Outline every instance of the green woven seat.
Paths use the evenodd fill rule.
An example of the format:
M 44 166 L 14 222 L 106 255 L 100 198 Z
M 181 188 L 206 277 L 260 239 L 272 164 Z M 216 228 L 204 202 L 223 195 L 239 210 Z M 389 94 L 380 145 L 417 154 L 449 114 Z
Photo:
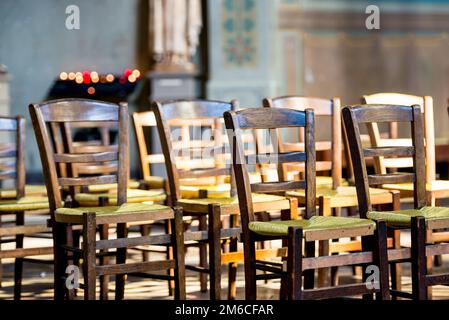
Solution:
M 88 192 L 91 193 L 102 193 L 117 189 L 117 184 L 101 184 L 97 185 L 91 185 L 87 187 Z M 131 189 L 135 189 L 139 188 L 140 184 L 139 181 L 131 180 L 129 181 L 128 182 L 128 188 Z
M 421 216 L 427 219 L 449 219 L 449 208 L 443 207 L 424 207 L 420 209 L 412 209 L 396 211 L 390 211 L 380 212 L 376 211 L 368 212 L 367 217 L 373 220 L 385 220 L 388 226 L 395 227 L 410 227 L 411 222 L 411 218 L 417 216 Z
M 45 185 L 26 185 L 25 188 L 25 195 L 28 196 L 45 196 L 47 195 L 47 191 Z M 0 192 L 0 199 L 14 199 L 16 196 L 16 189 L 1 189 Z
M 183 199 L 177 202 L 181 203 L 196 204 L 201 204 L 205 205 L 212 204 L 229 205 L 238 204 L 238 200 L 237 195 L 236 197 L 218 198 L 196 199 Z M 261 194 L 253 193 L 253 203 L 267 202 L 278 201 L 287 199 L 285 197 L 273 195 L 265 194 Z
M 195 199 L 199 198 L 199 194 L 200 190 L 206 190 L 209 198 L 224 198 L 229 197 L 231 188 L 230 184 L 221 184 L 217 185 L 194 186 L 180 185 L 181 197 L 184 199 Z
M 55 212 L 55 219 L 59 222 L 64 221 L 68 221 L 72 220 L 76 222 L 80 222 L 83 214 L 88 212 L 96 214 L 97 218 L 118 216 L 122 215 L 135 214 L 142 214 L 149 213 L 154 211 L 171 209 L 169 207 L 161 205 L 154 204 L 138 203 L 127 203 L 120 206 L 89 207 L 69 208 L 58 208 Z
M 319 187 L 332 187 L 333 183 L 333 178 L 329 176 L 317 176 L 316 179 L 316 186 Z M 349 184 L 347 180 L 346 179 L 342 179 L 342 186 L 348 186 Z
M 304 233 L 310 231 L 331 230 L 371 226 L 375 229 L 375 222 L 366 219 L 339 217 L 334 217 L 330 216 L 326 217 L 322 216 L 314 216 L 307 220 L 299 220 L 277 221 L 266 222 L 254 221 L 249 223 L 249 229 L 258 234 L 266 236 L 284 236 L 288 234 L 288 227 L 299 227 L 303 229 Z
M 166 193 L 162 190 L 149 190 L 131 189 L 127 189 L 127 202 L 130 203 L 155 202 L 163 202 L 166 198 Z M 97 206 L 99 201 L 99 197 L 107 197 L 109 200 L 109 205 L 117 205 L 117 196 L 116 192 L 111 192 L 107 193 L 84 193 L 76 194 L 75 198 L 79 203 L 82 207 L 91 206 Z
M 48 209 L 49 205 L 48 198 L 46 197 L 31 196 L 25 197 L 17 200 L 13 199 L 9 200 L 0 200 L 0 212 L 11 212 L 24 211 L 35 210 Z
M 147 187 L 151 189 L 164 189 L 165 187 L 165 179 L 162 177 L 155 176 L 151 176 L 144 179 L 144 182 Z

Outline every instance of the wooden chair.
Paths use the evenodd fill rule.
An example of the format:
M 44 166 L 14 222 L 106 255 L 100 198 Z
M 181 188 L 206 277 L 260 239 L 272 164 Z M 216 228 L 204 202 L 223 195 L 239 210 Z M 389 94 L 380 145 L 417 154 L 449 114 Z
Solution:
M 420 105 L 424 118 L 424 131 L 425 147 L 426 169 L 425 175 L 426 183 L 426 192 L 428 199 L 430 205 L 436 205 L 436 200 L 449 198 L 449 180 L 441 180 L 436 178 L 435 141 L 433 105 L 433 101 L 432 97 L 428 96 L 423 97 L 396 93 L 378 93 L 363 96 L 362 101 L 363 104 L 382 104 L 405 105 Z M 411 146 L 411 138 L 400 138 L 398 123 L 389 123 L 387 134 L 381 134 L 378 124 L 372 123 L 367 127 L 371 144 L 373 146 L 385 146 L 394 145 Z M 376 172 L 381 173 L 394 172 L 403 169 L 410 170 L 413 166 L 412 158 L 408 157 L 396 158 L 389 158 L 375 157 L 374 161 Z M 394 183 L 381 186 L 386 189 L 400 190 L 401 198 L 413 198 L 413 183 Z
M 115 122 L 101 122 L 77 122 L 65 123 L 63 128 L 64 132 L 62 136 L 58 129 L 59 124 L 51 124 L 52 134 L 52 142 L 56 151 L 60 153 L 64 153 L 64 148 L 63 137 L 66 137 L 67 145 L 67 149 L 70 153 L 79 154 L 102 152 L 117 152 L 118 146 L 114 138 L 117 134 L 117 127 Z M 98 206 L 117 205 L 117 184 L 100 184 L 84 186 L 75 194 L 75 198 L 71 200 L 73 206 L 78 206 L 87 207 Z M 165 204 L 166 196 L 165 190 L 161 187 L 157 189 L 153 188 L 146 190 L 140 189 L 141 185 L 139 181 L 130 179 L 128 182 L 127 199 L 127 203 L 150 203 Z M 72 176 L 86 176 L 98 174 L 108 174 L 117 170 L 117 163 L 105 162 L 103 163 L 82 163 L 72 164 Z M 100 296 L 105 298 L 107 297 L 109 276 L 100 276 Z M 109 226 L 105 224 L 99 228 L 99 233 L 101 240 L 109 239 Z M 141 236 L 147 236 L 150 232 L 150 225 L 144 225 L 139 222 L 136 224 L 140 229 Z M 144 261 L 148 261 L 151 249 L 140 246 L 135 250 L 142 251 L 142 257 Z M 100 264 L 107 264 L 109 260 L 107 250 L 102 250 L 102 256 L 100 259 Z M 59 163 L 58 169 L 62 177 L 67 175 L 66 163 Z M 74 239 L 74 244 L 77 245 L 81 235 L 80 230 L 76 230 L 73 235 Z M 170 220 L 165 220 L 163 223 L 168 233 L 169 230 Z M 95 134 L 99 136 L 92 139 L 86 140 L 89 134 Z M 169 290 L 172 296 L 174 285 L 175 284 L 171 283 Z M 171 260 L 172 254 L 166 256 Z M 128 227 L 134 224 L 129 222 Z M 167 251 L 171 248 L 167 246 Z
M 264 106 L 272 108 L 285 108 L 303 111 L 307 108 L 314 110 L 315 117 L 331 119 L 331 136 L 329 140 L 315 142 L 316 151 L 329 151 L 331 155 L 331 161 L 316 161 L 316 171 L 331 175 L 317 177 L 317 186 L 316 195 L 321 216 L 339 215 L 342 208 L 349 208 L 358 206 L 356 188 L 348 185 L 348 182 L 342 179 L 342 159 L 343 155 L 342 148 L 341 106 L 339 98 L 328 99 L 294 96 L 288 96 L 269 99 L 264 99 Z M 361 244 L 359 240 L 340 242 L 321 241 L 319 248 L 321 255 L 333 254 L 351 251 L 357 251 L 361 249 Z M 399 205 L 399 197 L 392 192 L 377 188 L 372 188 L 370 192 L 372 203 L 378 205 L 390 205 L 392 210 Z M 299 130 L 295 137 L 298 137 L 295 142 L 287 142 L 281 132 L 277 133 L 279 149 L 282 152 L 299 152 L 304 151 L 304 136 L 303 131 Z M 304 163 L 285 163 L 279 165 L 279 177 L 284 181 L 288 181 L 292 173 L 298 174 L 305 170 Z M 289 191 L 286 196 L 298 198 L 298 205 L 306 205 L 306 190 Z M 329 281 L 329 269 L 321 268 L 318 272 L 318 282 L 320 286 L 327 286 Z M 332 271 L 332 282 L 335 286 L 338 281 L 337 270 Z M 400 285 L 400 270 L 393 270 L 394 277 Z M 399 234 L 395 235 L 394 243 L 400 243 Z
M 221 264 L 229 264 L 229 278 L 228 295 L 230 299 L 235 298 L 236 290 L 235 281 L 237 267 L 236 263 L 243 260 L 243 252 L 237 252 L 237 239 L 241 232 L 238 223 L 239 208 L 237 198 L 230 192 L 234 190 L 229 184 L 227 188 L 217 190 L 214 186 L 232 173 L 225 161 L 225 148 L 223 121 L 223 113 L 236 108 L 236 102 L 229 103 L 223 102 L 198 100 L 200 101 L 176 101 L 164 103 L 154 102 L 152 108 L 155 114 L 165 160 L 169 183 L 169 192 L 172 203 L 183 208 L 184 216 L 192 216 L 199 219 L 199 229 L 203 231 L 203 236 L 195 241 L 208 244 L 209 250 L 209 267 L 207 268 L 207 253 L 205 245 L 200 250 L 200 266 L 187 266 L 188 269 L 200 272 L 201 276 L 201 290 L 207 290 L 204 276 L 210 274 L 210 299 L 220 299 L 221 293 Z M 289 210 L 292 205 L 296 207 L 296 203 L 292 204 L 290 200 L 280 196 L 270 195 L 254 194 L 258 212 L 274 210 Z M 183 195 L 181 182 L 185 179 L 217 179 L 211 190 L 208 186 L 197 187 L 196 199 L 187 198 Z M 194 137 L 187 140 L 188 135 L 182 133 L 197 129 L 201 134 L 201 139 Z M 230 252 L 222 252 L 221 245 L 224 240 L 229 242 Z M 222 228 L 222 220 L 229 219 L 229 228 Z M 201 156 L 196 159 L 190 159 L 191 151 Z M 260 254 L 271 254 L 274 249 L 267 249 Z M 178 129 L 178 135 L 171 134 L 173 129 Z
M 376 225 L 373 221 L 366 219 L 326 216 L 316 216 L 316 203 L 315 192 L 316 186 L 315 167 L 314 114 L 312 109 L 301 111 L 283 108 L 258 108 L 224 113 L 225 121 L 232 147 L 232 156 L 237 185 L 242 223 L 245 258 L 245 275 L 246 299 L 256 299 L 256 280 L 267 277 L 282 277 L 288 288 L 288 299 L 321 299 L 345 296 L 377 293 L 378 298 L 389 299 L 388 284 L 388 270 L 385 225 L 381 220 Z M 305 150 L 301 152 L 285 152 L 277 151 L 273 154 L 258 155 L 252 159 L 256 162 L 274 163 L 305 162 L 305 180 L 297 181 L 284 181 L 254 184 L 249 181 L 247 158 L 243 152 L 243 147 L 240 137 L 243 130 L 263 129 L 270 130 L 275 142 L 277 138 L 277 128 L 305 128 Z M 307 196 L 305 204 L 306 208 L 305 219 L 284 219 L 284 221 L 262 222 L 255 221 L 254 214 L 255 204 L 251 195 L 253 191 L 274 192 L 293 190 L 304 189 Z M 376 264 L 380 270 L 379 289 L 372 289 L 364 283 L 359 283 L 335 287 L 314 289 L 313 280 L 313 270 L 317 268 L 361 264 Z M 319 257 L 314 257 L 315 241 L 329 240 L 362 235 L 364 251 L 345 255 Z M 256 242 L 280 239 L 285 240 L 288 250 L 287 271 L 278 263 L 261 259 L 256 256 L 255 247 Z M 269 271 L 270 275 L 256 275 L 257 270 Z
M 4 194 L 5 198 L 0 198 L 0 217 L 10 216 L 14 216 L 13 227 L 5 221 L 0 225 L 0 233 L 1 243 L 11 242 L 15 242 L 16 249 L 0 250 L 0 259 L 11 258 L 15 258 L 14 267 L 14 299 L 19 300 L 21 296 L 23 269 L 23 265 L 24 261 L 37 261 L 28 259 L 30 257 L 51 254 L 53 250 L 51 246 L 44 247 L 24 248 L 24 242 L 25 236 L 35 236 L 52 231 L 47 225 L 46 218 L 43 222 L 30 224 L 25 218 L 29 218 L 29 216 L 39 214 L 48 216 L 49 208 L 48 199 L 38 193 L 35 195 L 26 194 L 25 175 L 25 119 L 18 115 L 16 118 L 0 117 L 0 130 L 3 136 L 10 138 L 13 134 L 15 142 L 2 142 L 0 145 L 0 180 L 2 184 L 7 181 L 14 181 L 14 189 L 7 189 Z
M 55 299 L 72 298 L 73 292 L 65 289 L 65 276 L 66 268 L 74 255 L 83 257 L 84 298 L 91 300 L 96 299 L 96 276 L 116 275 L 116 299 L 124 299 L 125 274 L 149 272 L 174 269 L 175 299 L 185 299 L 184 247 L 183 238 L 182 213 L 180 209 L 158 205 L 139 203 L 127 203 L 127 186 L 129 174 L 128 109 L 126 104 L 119 105 L 83 99 L 67 99 L 46 102 L 42 104 L 33 104 L 29 107 L 42 161 L 49 200 L 53 232 L 55 264 Z M 114 151 L 79 153 L 73 153 L 67 150 L 68 143 L 64 128 L 66 124 L 77 122 L 114 122 L 118 128 L 118 148 Z M 67 187 L 73 200 L 79 187 L 99 184 L 117 184 L 117 205 L 113 206 L 68 208 L 63 206 L 61 191 Z M 153 261 L 126 263 L 128 247 L 150 245 L 173 246 L 176 258 Z M 140 222 L 144 224 L 161 220 L 171 220 L 172 234 L 127 238 L 127 224 Z M 115 162 L 121 164 L 108 174 L 100 174 L 81 177 L 76 175 L 76 165 L 90 163 L 103 164 L 107 162 Z M 103 225 L 117 225 L 117 239 L 96 240 L 96 228 Z M 116 249 L 116 264 L 97 265 L 96 258 L 97 250 Z M 65 149 L 61 153 L 54 149 L 52 143 L 54 131 L 50 129 L 53 123 L 58 123 Z M 83 234 L 83 246 L 75 247 L 70 237 L 72 226 L 82 226 Z M 59 163 L 66 163 L 66 175 L 62 177 L 56 168 Z M 160 279 L 162 275 L 154 275 Z
M 382 219 L 386 222 L 389 229 L 397 230 L 411 228 L 411 248 L 406 248 L 390 250 L 389 255 L 390 263 L 397 261 L 405 262 L 412 261 L 412 294 L 391 290 L 392 296 L 426 300 L 429 286 L 447 283 L 448 274 L 431 275 L 427 272 L 426 257 L 449 253 L 449 245 L 443 243 L 435 244 L 439 240 L 437 229 L 447 228 L 449 224 L 449 209 L 441 207 L 430 207 L 426 206 L 429 200 L 426 196 L 425 183 L 425 159 L 424 130 L 422 110 L 419 105 L 408 106 L 388 105 L 363 105 L 344 107 L 343 114 L 349 141 L 359 201 L 359 207 L 360 213 L 374 220 Z M 370 199 L 369 186 L 374 185 L 395 184 L 400 183 L 413 183 L 414 209 L 385 212 L 373 211 Z M 360 125 L 376 123 L 393 123 L 405 123 L 410 131 L 413 143 L 409 146 L 398 145 L 378 146 L 365 148 L 362 143 L 360 132 Z M 412 157 L 414 172 L 400 173 L 379 173 L 368 175 L 366 168 L 365 159 L 372 157 L 382 157 L 386 158 L 405 157 Z

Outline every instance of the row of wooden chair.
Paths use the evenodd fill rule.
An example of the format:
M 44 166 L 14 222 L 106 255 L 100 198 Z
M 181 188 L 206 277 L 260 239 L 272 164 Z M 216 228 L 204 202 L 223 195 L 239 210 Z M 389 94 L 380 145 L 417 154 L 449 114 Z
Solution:
M 401 258 L 389 260 L 397 267 L 392 268 L 393 293 L 400 292 L 400 269 L 395 262 L 407 259 L 407 253 L 400 246 L 398 228 L 382 221 L 377 221 L 377 229 L 371 220 L 339 217 L 340 208 L 359 207 L 361 217 L 369 217 L 372 205 L 388 204 L 387 210 L 399 210 L 399 192 L 383 190 L 383 184 L 398 182 L 403 175 L 380 173 L 391 178 L 385 182 L 372 184 L 379 188 L 362 189 L 369 194 L 369 210 L 362 212 L 360 189 L 360 171 L 354 175 L 357 187 L 346 186 L 341 176 L 342 135 L 340 107 L 338 101 L 291 97 L 264 100 L 264 108 L 235 112 L 238 104 L 213 101 L 183 101 L 152 104 L 152 112 L 133 115 L 144 180 L 139 182 L 129 180 L 127 107 L 75 99 L 48 102 L 41 105 L 31 105 L 30 110 L 43 164 L 48 200 L 29 201 L 23 178 L 17 178 L 17 190 L 11 208 L 5 207 L 5 212 L 23 212 L 35 209 L 28 206 L 42 203 L 43 209 L 49 208 L 54 241 L 55 267 L 55 298 L 72 297 L 76 292 L 65 287 L 67 265 L 82 260 L 85 295 L 88 299 L 95 299 L 95 280 L 98 275 L 102 281 L 100 297 L 106 300 L 108 292 L 108 275 L 116 275 L 116 299 L 124 298 L 124 273 L 150 276 L 146 272 L 162 269 L 171 271 L 167 276 L 155 275 L 159 279 L 174 280 L 175 298 L 185 298 L 184 243 L 194 242 L 200 247 L 199 266 L 185 266 L 200 273 L 201 289 L 207 290 L 206 273 L 210 278 L 211 299 L 219 299 L 221 294 L 221 265 L 229 264 L 229 298 L 235 298 L 236 263 L 245 259 L 246 297 L 255 298 L 255 279 L 270 279 L 280 275 L 284 286 L 282 296 L 286 298 L 319 298 L 376 292 L 383 298 L 389 297 L 387 248 Z M 381 269 L 380 289 L 368 289 L 364 283 L 340 288 L 334 271 L 333 287 L 328 288 L 326 270 L 349 264 L 365 264 L 373 262 Z M 279 154 L 275 156 L 279 183 L 270 180 L 263 171 L 274 161 L 256 161 L 256 174 L 247 174 L 248 170 L 238 159 L 261 159 L 244 145 L 255 143 L 255 151 L 264 149 L 259 133 L 268 128 L 271 147 L 278 146 Z M 125 263 L 128 247 L 155 245 L 168 246 L 168 259 L 151 263 L 146 255 L 141 263 Z M 111 144 L 104 128 L 101 140 L 82 144 L 73 141 L 73 129 L 91 127 L 107 128 L 118 126 L 118 144 Z M 164 198 L 153 197 L 161 191 L 128 189 L 128 184 L 145 189 L 166 187 L 164 180 L 150 176 L 149 163 L 165 162 L 168 176 L 167 202 L 172 208 L 153 204 L 164 202 Z M 332 138 L 330 143 L 315 142 L 313 114 L 332 117 Z M 157 125 L 164 155 L 148 155 L 143 127 Z M 156 220 L 166 220 L 166 235 L 149 236 L 148 227 Z M 301 128 L 297 143 L 284 142 L 280 128 Z M 46 226 L 38 230 L 7 230 L 4 235 L 15 235 L 19 248 L 24 234 L 50 231 Z M 332 162 L 316 161 L 315 148 L 319 151 L 332 149 Z M 142 237 L 127 238 L 129 224 L 141 224 Z M 266 248 L 266 241 L 281 238 L 289 249 Z M 239 133 L 229 138 L 229 146 L 222 126 L 224 113 L 229 134 L 233 130 Z M 184 232 L 183 222 L 189 217 L 189 222 L 198 221 L 198 232 L 192 227 Z M 368 125 L 371 138 L 375 138 L 376 123 L 390 121 L 387 117 Z M 108 240 L 109 225 L 117 225 L 117 239 Z M 287 270 L 271 260 L 266 262 L 271 256 L 286 259 Z M 331 171 L 331 180 L 314 176 L 318 170 Z M 371 154 L 378 169 L 384 160 L 380 152 Z M 19 157 L 24 147 L 17 142 L 17 152 L 9 153 L 9 157 Z M 345 151 L 350 150 L 354 162 L 353 139 L 348 139 Z M 314 269 L 320 269 L 318 287 L 314 289 Z M 305 207 L 303 219 L 298 218 L 298 202 Z M 241 232 L 245 250 L 238 252 L 238 242 Z M 306 244 L 303 254 L 299 233 L 304 233 Z M 353 237 L 351 242 L 335 242 L 331 239 Z M 13 257 L 21 258 L 30 255 L 23 248 L 21 255 L 13 252 Z M 16 279 L 16 298 L 20 297 L 20 279 Z M 233 159 L 235 176 L 225 161 Z M 116 265 L 109 264 L 109 255 L 116 255 Z M 319 245 L 319 257 L 315 257 L 315 240 Z M 317 198 L 321 216 L 315 216 Z M 387 241 L 386 225 L 393 240 Z M 304 291 L 300 280 L 304 268 Z M 275 216 L 266 214 L 279 211 L 280 219 Z M 16 259 L 16 271 L 20 269 L 20 259 Z M 254 242 L 262 242 L 257 251 L 254 247 Z M 199 159 L 192 159 L 191 153 L 201 155 Z M 256 268 L 263 270 L 263 274 L 255 275 Z M 101 239 L 96 241 L 97 225 Z M 16 223 L 21 224 L 22 219 L 17 214 Z M 375 145 L 380 151 L 389 147 Z M 250 134 L 241 134 L 241 129 L 247 130 Z M 78 241 L 82 232 L 83 245 Z M 436 253 L 445 251 L 437 246 Z M 200 138 L 192 139 L 196 131 Z M 0 206 L 9 204 L 1 200 Z M 19 203 L 29 205 L 18 208 Z M 21 127 L 17 124 L 8 130 Z M 295 221 L 291 229 L 290 219 Z M 240 202 L 235 196 L 237 189 Z M 274 227 L 275 234 L 269 234 Z

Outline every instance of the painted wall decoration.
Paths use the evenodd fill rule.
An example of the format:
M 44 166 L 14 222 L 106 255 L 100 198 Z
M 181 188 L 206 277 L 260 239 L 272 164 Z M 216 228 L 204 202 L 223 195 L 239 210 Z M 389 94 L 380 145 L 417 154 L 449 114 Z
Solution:
M 256 0 L 224 0 L 222 10 L 222 39 L 224 58 L 223 64 L 228 67 L 249 67 L 257 65 L 257 13 Z

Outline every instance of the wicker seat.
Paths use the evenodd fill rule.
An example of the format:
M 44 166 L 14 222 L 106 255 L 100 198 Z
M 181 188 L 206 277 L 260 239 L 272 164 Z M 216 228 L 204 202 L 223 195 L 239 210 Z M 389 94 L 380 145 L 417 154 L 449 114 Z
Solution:
M 329 198 L 331 207 L 340 206 L 358 206 L 356 188 L 352 186 L 342 186 L 335 189 L 330 188 L 325 186 L 317 186 L 316 194 L 317 198 L 322 197 Z M 372 198 L 374 204 L 391 202 L 393 201 L 391 192 L 387 190 L 375 188 L 370 188 L 370 194 L 376 196 Z M 287 196 L 296 197 L 299 199 L 300 203 L 305 200 L 305 190 L 298 190 L 285 193 Z
M 342 230 L 349 231 L 352 229 L 358 229 L 362 227 L 366 227 L 374 232 L 375 228 L 375 224 L 372 220 L 355 218 L 339 217 L 332 217 L 314 216 L 309 219 L 299 220 L 278 221 L 266 222 L 254 221 L 249 223 L 249 229 L 255 233 L 266 236 L 287 236 L 289 227 L 296 227 L 300 228 L 304 231 L 303 235 L 308 234 L 306 232 L 324 230 L 328 231 L 333 230 Z
M 91 185 L 87 186 L 87 191 L 90 193 L 103 193 L 117 188 L 117 184 L 101 184 L 97 185 Z M 128 189 L 135 189 L 139 188 L 140 184 L 139 181 L 131 180 L 128 183 Z
M 91 212 L 95 213 L 98 219 L 115 216 L 121 216 L 139 213 L 142 214 L 154 212 L 160 210 L 171 210 L 169 207 L 161 205 L 150 204 L 140 203 L 126 203 L 119 206 L 90 207 L 68 208 L 58 208 L 55 212 L 55 219 L 57 222 L 72 223 L 82 223 L 83 214 L 87 212 Z M 142 221 L 141 217 L 138 221 Z
M 166 195 L 163 190 L 148 190 L 132 189 L 128 189 L 127 194 L 127 203 L 133 203 L 152 202 L 159 203 L 165 201 Z M 99 205 L 100 198 L 105 197 L 109 200 L 109 205 L 117 205 L 117 196 L 116 192 L 110 192 L 108 193 L 81 193 L 75 195 L 75 199 L 82 207 L 91 206 L 95 206 Z
M 28 196 L 44 196 L 48 193 L 47 192 L 45 185 L 25 185 L 25 195 Z M 17 194 L 16 189 L 3 189 L 1 190 L 0 191 L 0 199 L 15 199 Z
M 27 196 L 19 199 L 4 200 L 0 201 L 0 212 L 15 212 L 35 210 L 48 209 L 49 207 L 48 198 L 44 197 L 40 197 L 34 196 L 36 197 L 29 196 L 28 198 Z
M 410 228 L 411 224 L 411 218 L 421 216 L 427 220 L 440 219 L 449 219 L 449 208 L 445 207 L 427 207 L 427 206 L 420 209 L 412 209 L 396 211 L 388 211 L 384 212 L 372 211 L 368 212 L 367 217 L 374 220 L 378 220 L 381 219 L 386 221 L 388 226 L 393 227 L 399 227 Z

